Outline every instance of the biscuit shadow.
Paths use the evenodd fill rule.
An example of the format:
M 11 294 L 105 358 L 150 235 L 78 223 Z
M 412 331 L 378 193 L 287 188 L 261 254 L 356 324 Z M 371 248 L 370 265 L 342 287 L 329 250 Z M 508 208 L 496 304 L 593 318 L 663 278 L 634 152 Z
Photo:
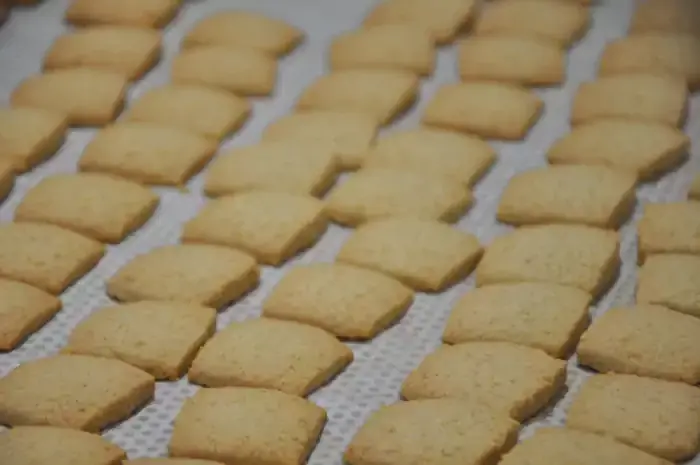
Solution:
M 533 416 L 521 422 L 521 429 L 534 424 L 542 422 L 551 417 L 554 410 L 559 403 L 559 402 L 563 400 L 570 390 L 568 384 L 564 384 L 552 397 L 547 404 Z

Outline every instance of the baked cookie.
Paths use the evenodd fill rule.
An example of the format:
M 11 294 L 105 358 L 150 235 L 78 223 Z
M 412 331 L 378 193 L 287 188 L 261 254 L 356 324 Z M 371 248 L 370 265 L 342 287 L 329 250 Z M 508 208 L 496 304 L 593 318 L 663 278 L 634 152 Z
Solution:
M 20 173 L 26 172 L 52 156 L 62 145 L 67 128 L 67 118 L 61 114 L 37 108 L 15 107 L 15 108 L 0 108 L 0 154 L 1 158 L 11 160 L 15 172 Z
M 700 35 L 700 8 L 695 0 L 648 0 L 637 5 L 632 17 L 628 33 L 632 35 L 638 35 L 650 33 L 686 33 Z
M 179 458 L 143 458 L 139 459 L 127 460 L 122 463 L 122 465 L 225 465 L 222 463 L 208 460 Z M 647 464 L 639 464 L 643 465 Z
M 15 163 L 13 159 L 0 157 L 0 205 L 6 199 L 14 187 L 15 181 Z
M 66 19 L 69 23 L 79 26 L 98 25 L 102 24 L 132 26 L 144 28 L 163 28 L 176 16 L 182 0 L 74 0 L 66 12 Z
M 662 305 L 682 313 L 700 318 L 700 256 L 672 254 L 650 255 L 639 270 L 636 297 L 637 303 L 642 303 Z
M 60 310 L 62 305 L 60 300 L 56 297 L 36 288 L 20 282 L 0 279 L 0 351 L 10 351 L 17 347 L 31 334 L 38 330 Z
M 700 255 L 700 202 L 687 201 L 685 202 L 678 202 L 644 205 L 642 216 L 638 224 L 638 254 L 640 263 L 644 261 L 649 255 L 663 253 L 686 254 Z
M 700 174 L 697 174 L 694 178 L 692 182 L 688 192 L 688 196 L 690 200 L 696 200 L 700 201 Z

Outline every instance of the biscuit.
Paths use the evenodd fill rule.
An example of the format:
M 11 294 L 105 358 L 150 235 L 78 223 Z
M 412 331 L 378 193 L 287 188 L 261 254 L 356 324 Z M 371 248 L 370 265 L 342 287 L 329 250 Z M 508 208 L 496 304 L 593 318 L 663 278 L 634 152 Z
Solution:
M 235 301 L 258 284 L 259 271 L 254 259 L 245 253 L 219 246 L 200 244 L 181 244 L 158 247 L 144 254 L 139 255 L 123 267 L 107 281 L 107 292 L 111 297 L 124 302 L 151 300 L 171 301 L 203 305 L 219 309 Z
M 604 118 L 619 118 L 661 123 L 676 127 L 682 124 L 686 114 L 688 99 L 688 91 L 684 80 L 676 77 L 650 74 L 624 74 L 613 76 L 603 77 L 593 81 L 581 83 L 574 97 L 571 114 L 571 124 L 576 125 Z
M 661 305 L 692 316 L 700 317 L 700 257 L 689 255 L 662 254 L 649 256 L 639 271 L 636 297 L 637 303 L 644 303 Z
M 540 117 L 544 103 L 534 92 L 508 84 L 492 82 L 465 82 L 467 83 L 449 84 L 440 87 L 428 103 L 422 116 L 422 122 L 427 125 L 471 133 L 484 138 L 511 140 L 523 140 Z
M 372 338 L 402 317 L 413 302 L 413 294 L 410 289 L 394 279 L 374 271 L 340 263 L 315 263 L 294 267 L 284 275 L 262 304 L 262 316 L 267 317 L 300 322 L 319 327 L 342 338 L 357 340 L 367 340 Z
M 494 415 L 489 409 L 456 399 L 427 399 L 384 406 L 373 412 L 351 441 L 344 455 L 345 462 L 351 465 L 368 465 L 372 464 L 393 465 L 417 464 L 448 465 L 457 461 L 463 465 L 483 465 L 494 462 L 497 457 L 516 443 L 518 424 L 505 416 Z
M 206 195 L 214 197 L 239 193 L 252 190 L 264 190 L 303 195 L 321 196 L 333 185 L 339 172 L 334 155 L 329 147 L 317 145 L 311 142 L 281 141 L 279 142 L 264 142 L 241 148 L 236 148 L 222 154 L 211 165 L 206 174 L 204 189 Z
M 175 16 L 181 4 L 181 0 L 74 0 L 66 12 L 66 19 L 69 23 L 79 26 L 98 25 L 102 24 L 132 26 L 144 28 L 161 28 L 168 24 Z
M 29 284 L 56 295 L 60 294 L 73 283 L 90 271 L 99 261 L 105 253 L 105 247 L 98 242 L 71 231 L 53 225 L 32 223 L 6 223 L 0 226 L 0 277 Z
M 393 70 L 373 70 L 353 69 L 334 72 L 319 78 L 303 91 L 296 104 L 296 108 L 300 110 L 346 111 L 363 113 L 375 118 L 376 122 L 383 125 L 389 123 L 410 107 L 418 96 L 419 79 L 410 73 Z
M 379 139 L 376 145 L 369 149 L 364 159 L 363 167 L 369 169 L 379 168 L 413 172 L 444 177 L 471 187 L 481 178 L 496 160 L 496 152 L 489 144 L 475 136 L 434 128 L 422 127 L 415 129 L 393 132 Z
M 577 429 L 609 437 L 662 458 L 676 462 L 691 458 L 697 453 L 700 446 L 700 389 L 686 384 L 629 375 L 604 374 L 591 377 L 581 387 L 568 412 L 567 426 Z
M 63 428 L 43 426 L 21 426 L 0 433 L 0 463 L 7 465 L 48 464 L 59 465 L 119 465 L 126 457 L 126 453 L 119 447 L 96 435 L 80 431 Z
M 595 434 L 564 428 L 539 428 L 533 436 L 522 441 L 509 452 L 505 454 L 499 464 L 504 465 L 559 464 L 584 465 L 617 465 L 624 464 L 647 465 L 672 465 L 667 461 L 656 457 L 608 438 Z
M 92 313 L 75 327 L 62 351 L 67 354 L 78 354 L 117 359 L 148 372 L 157 379 L 176 380 L 185 373 L 198 350 L 215 331 L 216 321 L 216 313 L 214 309 L 192 304 L 169 302 L 144 301 L 105 308 Z
M 614 229 L 622 225 L 630 216 L 636 203 L 635 185 L 637 179 L 634 174 L 601 166 L 567 165 L 557 165 L 520 172 L 511 178 L 500 199 L 497 211 L 498 221 L 513 225 L 522 225 L 556 223 L 572 223 Z
M 52 426 L 98 432 L 106 427 L 131 416 L 135 411 L 153 398 L 155 386 L 154 378 L 150 374 L 117 360 L 78 355 L 55 355 L 25 362 L 16 368 L 0 380 L 0 424 L 14 426 Z
M 223 463 L 206 460 L 195 459 L 177 458 L 140 458 L 142 459 L 125 460 L 121 465 L 224 465 Z M 639 464 L 643 465 L 647 464 Z
M 566 377 L 566 362 L 552 358 L 537 349 L 501 342 L 472 342 L 450 346 L 443 346 L 427 356 L 414 371 L 408 375 L 401 388 L 401 397 L 407 400 L 438 398 L 459 398 L 487 407 L 496 413 L 508 415 L 517 420 L 521 421 L 531 417 L 544 407 L 564 386 Z
M 115 175 L 146 184 L 176 186 L 182 186 L 206 165 L 213 156 L 216 149 L 216 142 L 194 134 L 160 124 L 143 122 L 121 122 L 101 130 L 86 147 L 78 164 L 80 170 L 86 172 L 99 172 Z
M 93 173 L 79 173 L 75 174 L 59 174 L 45 178 L 27 192 L 15 211 L 15 221 L 22 221 L 54 224 L 100 241 L 110 243 L 119 243 L 132 232 L 144 224 L 153 214 L 159 203 L 159 197 L 149 189 L 131 181 L 108 175 Z
M 196 46 L 211 45 L 238 48 L 249 48 L 277 56 L 283 55 L 292 51 L 304 38 L 304 32 L 298 28 L 281 20 L 250 11 L 241 11 L 232 10 L 217 13 L 198 22 L 185 36 L 182 43 L 183 49 Z
M 530 86 L 547 86 L 560 84 L 566 79 L 566 52 L 555 43 L 542 39 L 523 36 L 516 37 L 502 36 L 478 36 L 462 40 L 458 50 L 458 68 L 460 76 L 463 81 L 493 81 Z
M 218 333 L 205 344 L 193 362 L 187 376 L 191 382 L 210 387 L 242 386 L 246 387 L 275 389 L 292 395 L 305 396 L 319 388 L 343 370 L 353 359 L 352 351 L 330 334 L 319 328 L 295 322 L 262 318 L 258 318 L 239 323 L 234 323 Z
M 700 174 L 697 174 L 694 178 L 689 189 L 688 194 L 689 199 L 694 200 L 699 200 L 700 202 Z
M 437 292 L 443 290 L 469 275 L 482 255 L 482 249 L 476 237 L 445 224 L 430 220 L 407 218 L 389 218 L 368 223 L 357 229 L 344 244 L 337 256 L 338 261 L 378 271 L 390 275 L 416 290 L 428 292 Z
M 13 189 L 15 182 L 15 167 L 14 169 L 15 161 L 9 158 L 0 157 L 0 205 Z
M 36 108 L 14 107 L 16 108 L 0 108 L 0 157 L 10 159 L 13 163 L 15 172 L 20 173 L 28 171 L 53 155 L 62 145 L 67 128 L 67 119 L 63 115 Z
M 552 164 L 602 165 L 636 174 L 640 181 L 648 181 L 656 178 L 680 164 L 686 157 L 690 142 L 688 136 L 678 129 L 661 123 L 618 119 L 602 119 L 577 126 L 568 134 L 554 142 L 547 152 L 548 161 Z
M 127 79 L 120 74 L 108 71 L 86 68 L 69 68 L 50 71 L 43 74 L 30 76 L 20 83 L 13 91 L 10 98 L 13 107 L 34 107 L 65 115 L 69 124 L 73 126 L 103 126 L 114 120 L 123 108 L 127 87 Z
M 640 264 L 651 254 L 667 253 L 700 255 L 700 202 L 687 201 L 657 204 L 644 204 L 642 216 L 638 224 L 638 254 Z
M 636 5 L 636 9 L 632 17 L 628 33 L 632 35 L 651 33 L 679 33 L 700 34 L 700 10 L 695 0 L 649 0 Z
M 544 283 L 516 283 L 486 286 L 466 293 L 455 305 L 448 319 L 442 338 L 444 342 L 452 344 L 476 341 L 510 342 L 540 349 L 557 358 L 566 358 L 572 351 L 589 322 L 588 308 L 591 298 L 589 294 L 574 288 Z
M 200 390 L 192 397 L 186 400 L 174 423 L 174 428 L 168 451 L 172 457 L 201 458 L 229 463 L 264 463 L 284 465 L 294 465 L 304 463 L 317 442 L 326 420 L 326 410 L 304 399 L 274 390 L 243 388 L 210 388 Z
M 20 282 L 0 279 L 0 351 L 10 351 L 17 347 L 31 334 L 39 329 L 61 309 L 61 300 L 41 290 Z
M 277 77 L 277 64 L 274 58 L 262 52 L 246 48 L 233 48 L 218 46 L 202 46 L 184 50 L 173 59 L 171 71 L 172 81 L 177 84 L 201 85 L 221 89 L 241 95 L 262 96 L 270 95 L 274 89 Z
M 336 36 L 331 43 L 329 53 L 329 60 L 330 68 L 334 71 L 349 69 L 394 69 L 425 76 L 431 75 L 435 67 L 436 53 L 433 39 L 427 30 L 423 31 L 410 24 L 384 24 L 349 32 Z
M 607 290 L 616 277 L 620 263 L 618 234 L 613 231 L 599 229 L 581 225 L 544 225 L 524 227 L 496 238 L 486 249 L 484 256 L 476 270 L 476 286 L 504 283 L 525 282 L 542 282 L 575 287 L 597 297 Z
M 375 119 L 371 116 L 363 113 L 330 111 L 309 111 L 301 113 L 295 113 L 283 117 L 267 125 L 262 136 L 262 141 L 283 142 L 296 142 L 330 147 L 337 159 L 339 168 L 345 170 L 354 170 L 360 167 L 364 156 L 366 152 L 374 142 L 378 128 Z
M 139 79 L 154 66 L 160 57 L 161 51 L 161 35 L 158 31 L 130 27 L 108 26 L 98 26 L 80 30 L 58 37 L 49 49 L 44 58 L 43 65 L 45 70 L 86 67 L 108 71 L 124 75 L 128 79 L 132 81 Z

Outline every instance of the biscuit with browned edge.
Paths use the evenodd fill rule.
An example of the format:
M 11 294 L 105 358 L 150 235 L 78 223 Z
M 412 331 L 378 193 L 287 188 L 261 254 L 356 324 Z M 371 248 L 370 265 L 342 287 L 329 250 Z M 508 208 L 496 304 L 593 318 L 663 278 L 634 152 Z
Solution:
M 37 108 L 22 107 L 0 108 L 0 157 L 8 159 L 12 162 L 15 172 L 22 173 L 29 170 L 50 157 L 59 149 L 63 142 L 67 127 L 67 118 L 61 114 Z
M 688 193 L 688 197 L 692 200 L 696 200 L 700 201 L 700 174 L 697 174 L 693 179 L 690 186 Z
M 13 159 L 0 157 L 0 205 L 8 197 L 15 184 L 15 163 Z
M 181 4 L 181 0 L 74 0 L 66 12 L 66 19 L 69 23 L 79 26 L 98 25 L 102 24 L 132 26 L 144 28 L 162 28 L 174 18 Z
M 38 330 L 60 310 L 62 306 L 61 301 L 56 297 L 30 285 L 15 281 L 0 279 L 0 351 L 9 351 L 17 347 L 31 334 Z
M 694 0 L 648 0 L 637 5 L 631 20 L 628 31 L 629 35 L 639 35 L 649 33 L 688 33 L 700 36 L 700 9 L 698 3 Z
M 700 256 L 679 254 L 665 254 L 650 255 L 638 271 L 638 284 L 636 294 L 637 303 L 644 303 L 661 305 L 692 316 L 700 317 Z

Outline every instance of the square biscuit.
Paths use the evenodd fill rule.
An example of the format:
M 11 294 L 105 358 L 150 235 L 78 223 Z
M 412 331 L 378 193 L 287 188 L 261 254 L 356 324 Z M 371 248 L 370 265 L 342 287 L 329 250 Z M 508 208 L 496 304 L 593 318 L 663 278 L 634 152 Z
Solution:
M 43 74 L 30 76 L 20 83 L 13 91 L 10 98 L 12 107 L 34 107 L 65 115 L 71 126 L 103 126 L 114 120 L 122 110 L 127 88 L 127 79 L 120 74 L 108 71 L 86 68 L 69 68 L 50 71 Z
M 350 177 L 331 192 L 326 200 L 326 211 L 332 220 L 343 225 L 354 226 L 374 220 L 392 217 L 408 217 L 440 220 L 448 222 L 456 222 L 471 206 L 473 199 L 471 192 L 464 186 L 451 180 L 415 172 L 386 169 L 363 169 Z
M 200 347 L 214 334 L 216 323 L 216 310 L 198 305 L 170 302 L 143 301 L 104 308 L 92 313 L 74 328 L 62 353 L 67 354 L 81 354 L 120 360 L 151 374 L 157 379 L 176 380 L 186 372 Z
M 378 125 L 374 118 L 367 114 L 355 112 L 331 111 L 307 111 L 300 113 L 294 113 L 283 117 L 267 125 L 262 136 L 262 141 L 281 142 L 296 142 L 330 147 L 337 158 L 339 168 L 345 170 L 354 170 L 360 167 L 364 156 L 366 152 L 374 142 L 378 131 Z
M 246 48 L 234 48 L 219 46 L 202 46 L 181 51 L 173 60 L 171 70 L 172 81 L 177 84 L 199 85 L 222 89 L 240 95 L 263 96 L 271 95 L 277 79 L 277 64 L 274 58 L 263 52 Z
M 0 205 L 6 199 L 14 187 L 15 181 L 15 161 L 9 158 L 0 157 Z
M 620 442 L 637 448 L 656 456 L 675 462 L 683 461 L 696 455 L 700 446 L 700 388 L 682 383 L 627 375 L 604 374 L 591 377 L 583 384 L 569 409 L 566 423 L 568 427 L 610 437 Z
M 493 82 L 467 82 L 455 84 L 448 84 L 440 87 L 428 103 L 422 116 L 422 124 L 471 133 L 481 137 L 490 139 L 523 140 L 540 117 L 544 106 L 543 102 L 535 93 L 523 88 L 508 84 Z
M 650 255 L 664 253 L 700 255 L 700 202 L 686 201 L 678 202 L 651 204 L 644 205 L 642 216 L 638 224 L 638 254 L 640 264 Z
M 66 20 L 70 23 L 77 26 L 102 25 L 115 25 L 132 26 L 144 28 L 161 28 L 167 25 L 175 16 L 183 0 L 73 0 L 66 13 Z
M 204 345 L 194 360 L 188 374 L 190 382 L 210 387 L 238 386 L 273 389 L 294 395 L 306 396 L 324 385 L 344 369 L 353 359 L 353 352 L 332 335 L 321 329 L 301 323 L 264 318 L 256 318 L 240 323 L 233 323 L 218 333 Z
M 310 196 L 280 192 L 250 191 L 233 196 L 222 197 L 211 201 L 192 219 L 183 226 L 182 241 L 186 243 L 206 243 L 231 247 L 240 249 L 252 255 L 261 263 L 277 266 L 317 242 L 327 229 L 328 221 L 323 209 L 323 202 Z
M 612 168 L 629 171 L 637 176 L 639 181 L 647 181 L 655 179 L 677 166 L 686 158 L 690 143 L 690 138 L 680 130 L 661 123 L 610 118 L 592 121 L 575 127 L 571 132 L 554 142 L 547 152 L 547 158 L 550 164 L 602 165 Z
M 44 70 L 48 70 L 85 67 L 103 70 L 121 74 L 131 81 L 139 79 L 155 65 L 161 56 L 161 34 L 153 30 L 130 27 L 112 26 L 97 26 L 80 30 L 58 37 L 49 49 L 44 58 L 43 65 Z
M 0 424 L 12 426 L 53 426 L 95 432 L 131 416 L 135 411 L 153 398 L 156 380 L 149 374 L 118 360 L 79 355 L 54 355 L 25 362 L 0 379 Z
M 241 127 L 251 114 L 252 106 L 247 100 L 227 92 L 202 86 L 168 84 L 148 91 L 127 108 L 124 115 L 125 121 L 137 121 L 155 123 L 194 133 L 217 140 L 221 140 Z
M 245 253 L 219 246 L 200 244 L 178 244 L 158 247 L 144 254 L 139 255 L 123 267 L 107 281 L 106 289 L 109 296 L 123 302 L 154 300 L 171 301 L 203 305 L 219 309 L 235 301 L 256 286 L 259 280 L 259 271 L 255 260 Z
M 700 9 L 698 3 L 694 0 L 648 0 L 642 3 L 637 4 L 628 31 L 629 35 L 640 35 L 650 33 L 684 33 L 700 35 Z
M 613 169 L 600 165 L 556 165 L 522 172 L 512 177 L 502 194 L 497 209 L 497 217 L 499 221 L 513 225 L 524 225 L 554 223 L 572 223 L 614 229 L 621 226 L 630 216 L 636 203 L 635 187 L 637 178 L 633 173 Z
M 22 221 L 54 224 L 100 241 L 110 243 L 119 243 L 131 233 L 143 225 L 153 214 L 159 203 L 159 196 L 146 187 L 128 180 L 109 175 L 94 173 L 79 173 L 75 174 L 59 174 L 45 178 L 27 192 L 15 211 L 14 221 Z
M 557 284 L 578 288 L 590 294 L 595 298 L 605 292 L 616 278 L 620 263 L 618 234 L 613 231 L 578 225 L 550 224 L 524 227 L 496 238 L 486 249 L 484 256 L 476 270 L 476 286 L 504 283 L 525 282 L 541 282 Z
M 56 295 L 61 293 L 72 284 L 90 271 L 99 261 L 105 253 L 105 247 L 98 242 L 71 231 L 53 225 L 33 223 L 6 223 L 0 226 L 0 277 L 29 284 Z
M 374 118 L 376 122 L 382 125 L 388 124 L 411 106 L 418 96 L 419 81 L 416 76 L 406 72 L 391 70 L 373 70 L 354 69 L 334 72 L 319 78 L 302 92 L 296 104 L 298 110 L 346 111 L 364 113 Z
M 652 304 L 661 305 L 692 316 L 700 317 L 700 257 L 692 255 L 666 254 L 659 254 L 648 257 L 638 273 L 638 284 L 636 292 L 636 301 L 641 304 Z
M 457 399 L 426 399 L 409 402 L 403 402 L 381 407 L 372 413 L 351 441 L 344 454 L 344 461 L 350 465 L 370 465 L 374 464 L 391 465 L 419 464 L 448 465 L 459 463 L 463 465 L 486 465 L 514 445 L 517 440 L 518 424 L 506 416 L 496 415 L 487 408 Z
M 252 190 L 262 190 L 304 195 L 321 196 L 332 186 L 336 179 L 338 172 L 337 162 L 330 147 L 317 145 L 311 142 L 287 141 L 278 142 L 262 142 L 251 146 L 233 149 L 216 158 L 207 171 L 205 180 L 204 191 L 208 196 L 215 197 L 234 194 Z
M 489 144 L 477 137 L 437 128 L 420 127 L 415 129 L 393 132 L 379 139 L 375 145 L 369 149 L 364 157 L 363 168 L 395 169 L 444 177 L 471 187 L 487 172 L 496 159 L 496 152 Z
M 700 173 L 694 177 L 692 181 L 688 192 L 688 196 L 690 200 L 696 200 L 700 201 Z
M 540 349 L 554 357 L 565 358 L 572 352 L 589 321 L 588 309 L 591 299 L 590 295 L 578 289 L 553 284 L 533 282 L 485 286 L 466 293 L 454 306 L 445 326 L 442 338 L 445 343 L 454 344 L 476 341 L 510 342 Z
M 413 302 L 413 292 L 398 281 L 378 272 L 340 263 L 314 263 L 294 267 L 284 275 L 262 304 L 262 316 L 278 319 L 296 321 L 319 327 L 341 338 L 356 340 L 369 340 L 401 318 Z
M 544 407 L 564 387 L 566 376 L 566 362 L 552 358 L 538 349 L 501 342 L 472 342 L 450 346 L 442 346 L 425 358 L 415 370 L 411 372 L 402 384 L 401 397 L 410 401 L 418 399 L 451 398 L 462 399 L 487 407 L 496 414 L 507 415 L 520 422 L 531 417 Z
M 86 147 L 78 164 L 79 169 L 84 172 L 97 172 L 115 175 L 145 184 L 175 186 L 182 186 L 205 166 L 213 156 L 216 149 L 216 142 L 206 138 L 171 127 L 155 123 L 139 122 L 120 122 L 99 131 Z
M 208 460 L 180 458 L 141 458 L 139 459 L 125 460 L 121 465 L 225 465 L 222 463 Z M 643 465 L 647 464 L 639 464 Z
M 17 107 L 13 108 L 0 108 L 0 157 L 10 159 L 13 163 L 15 172 L 20 173 L 28 171 L 50 157 L 59 149 L 63 142 L 67 128 L 67 120 L 64 115 L 36 108 Z
M 430 292 L 438 292 L 443 290 L 469 275 L 482 255 L 482 249 L 476 237 L 445 224 L 435 221 L 410 218 L 389 218 L 368 223 L 357 229 L 344 244 L 337 256 L 338 261 L 378 271 L 394 277 L 416 290 Z
M 302 398 L 274 390 L 243 388 L 209 388 L 200 390 L 186 401 L 174 422 L 174 428 L 169 447 L 169 456 L 195 458 L 221 461 L 223 463 L 268 463 L 272 465 L 294 465 L 305 463 L 316 443 L 326 421 L 326 413 L 324 409 Z
M 577 349 L 579 363 L 592 368 L 601 373 L 633 374 L 672 381 L 682 381 L 691 384 L 700 384 L 700 320 L 659 306 L 651 305 L 641 305 L 631 308 L 614 308 L 607 311 L 595 320 L 591 326 L 583 335 Z
M 19 282 L 0 279 L 0 351 L 9 351 L 15 349 L 30 335 L 39 329 L 57 313 L 62 307 L 61 301 L 56 297 L 32 286 Z

